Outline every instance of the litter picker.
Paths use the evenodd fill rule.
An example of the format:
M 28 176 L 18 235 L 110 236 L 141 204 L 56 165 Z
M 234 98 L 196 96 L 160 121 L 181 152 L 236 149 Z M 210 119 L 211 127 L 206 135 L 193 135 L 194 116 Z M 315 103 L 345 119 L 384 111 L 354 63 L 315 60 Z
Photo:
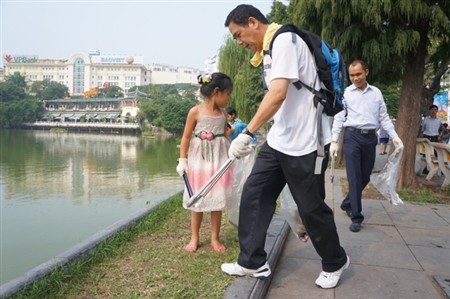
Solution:
M 334 181 L 335 171 L 335 157 L 333 154 L 331 157 L 331 168 L 330 175 L 331 183 L 335 182 Z
M 188 204 L 187 202 L 187 207 L 189 207 L 193 205 L 197 202 L 202 198 L 206 196 L 209 191 L 210 191 L 232 164 L 234 162 L 234 158 L 229 158 L 222 166 L 222 167 L 217 170 L 213 175 L 201 188 L 197 193 L 192 196 L 191 195 Z
M 185 185 L 187 189 L 189 197 L 192 197 L 193 196 L 193 192 L 191 187 L 186 173 L 184 171 L 183 176 L 183 177 L 185 184 Z

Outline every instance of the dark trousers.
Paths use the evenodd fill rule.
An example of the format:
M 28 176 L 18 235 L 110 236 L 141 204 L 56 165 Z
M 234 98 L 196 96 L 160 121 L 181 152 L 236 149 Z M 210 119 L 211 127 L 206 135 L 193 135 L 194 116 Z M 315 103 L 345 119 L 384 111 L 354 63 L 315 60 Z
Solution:
M 374 167 L 376 152 L 377 138 L 375 134 L 371 134 L 363 135 L 358 132 L 346 130 L 344 134 L 343 149 L 345 160 L 349 192 L 341 204 L 341 209 L 346 210 L 351 209 L 352 215 L 352 222 L 359 223 L 363 223 L 364 217 L 361 212 L 362 210 L 362 191 L 370 181 L 370 176 Z
M 328 165 L 329 159 L 329 153 L 330 143 L 329 143 L 324 146 L 324 157 L 320 174 L 316 175 L 317 182 L 319 190 L 320 195 L 323 200 L 325 200 L 326 196 L 325 183 L 325 173 Z
M 322 267 L 324 271 L 333 272 L 342 267 L 346 261 L 346 253 L 340 245 L 332 211 L 325 203 L 320 196 L 318 188 L 317 179 L 314 175 L 316 152 L 300 157 L 289 156 L 270 148 L 266 142 L 262 146 L 250 175 L 244 185 L 240 205 L 238 233 L 240 245 L 240 253 L 238 259 L 238 264 L 248 269 L 257 269 L 267 261 L 267 254 L 264 249 L 267 231 L 275 210 L 277 198 L 287 183 L 298 207 L 299 213 L 314 247 L 322 260 Z
M 438 135 L 431 136 L 429 135 L 423 135 L 425 139 L 426 138 L 431 142 L 439 142 Z

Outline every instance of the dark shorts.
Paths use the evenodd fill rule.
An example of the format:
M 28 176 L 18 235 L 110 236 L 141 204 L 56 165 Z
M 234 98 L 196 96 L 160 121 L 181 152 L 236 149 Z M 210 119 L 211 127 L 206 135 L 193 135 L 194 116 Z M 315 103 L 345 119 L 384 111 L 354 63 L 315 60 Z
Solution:
M 387 144 L 389 142 L 389 138 L 379 138 L 379 142 L 383 144 Z
M 436 136 L 424 135 L 423 136 L 428 139 L 432 142 L 439 142 L 437 134 Z

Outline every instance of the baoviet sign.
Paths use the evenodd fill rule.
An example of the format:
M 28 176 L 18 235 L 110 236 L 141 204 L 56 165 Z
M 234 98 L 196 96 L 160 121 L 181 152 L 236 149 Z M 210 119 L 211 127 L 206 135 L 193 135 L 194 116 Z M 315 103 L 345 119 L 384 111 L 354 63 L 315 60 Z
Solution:
M 6 63 L 36 63 L 38 59 L 38 56 L 24 55 L 13 55 L 7 54 L 3 56 L 3 62 Z

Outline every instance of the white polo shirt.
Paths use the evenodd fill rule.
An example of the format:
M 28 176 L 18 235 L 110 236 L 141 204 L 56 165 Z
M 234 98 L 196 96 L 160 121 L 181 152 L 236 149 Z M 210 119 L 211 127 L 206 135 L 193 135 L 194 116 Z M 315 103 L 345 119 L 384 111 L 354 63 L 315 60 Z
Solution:
M 286 98 L 279 109 L 273 117 L 274 123 L 269 132 L 267 138 L 269 146 L 285 154 L 293 156 L 300 156 L 305 155 L 317 150 L 317 130 L 316 109 L 313 101 L 314 95 L 304 87 L 299 90 L 292 84 L 289 84 Z M 272 56 L 266 54 L 263 61 L 264 67 L 264 78 L 270 91 L 270 83 L 273 79 L 282 78 L 290 79 L 292 83 L 300 79 L 301 81 L 310 86 L 314 86 L 317 91 L 320 87 L 320 81 L 317 77 L 317 73 L 314 58 L 306 44 L 299 36 L 296 36 L 296 42 L 292 43 L 292 35 L 289 31 L 279 35 L 273 43 Z M 326 142 L 330 135 L 328 121 L 325 116 L 326 123 L 324 127 L 325 135 L 329 136 L 325 138 Z

